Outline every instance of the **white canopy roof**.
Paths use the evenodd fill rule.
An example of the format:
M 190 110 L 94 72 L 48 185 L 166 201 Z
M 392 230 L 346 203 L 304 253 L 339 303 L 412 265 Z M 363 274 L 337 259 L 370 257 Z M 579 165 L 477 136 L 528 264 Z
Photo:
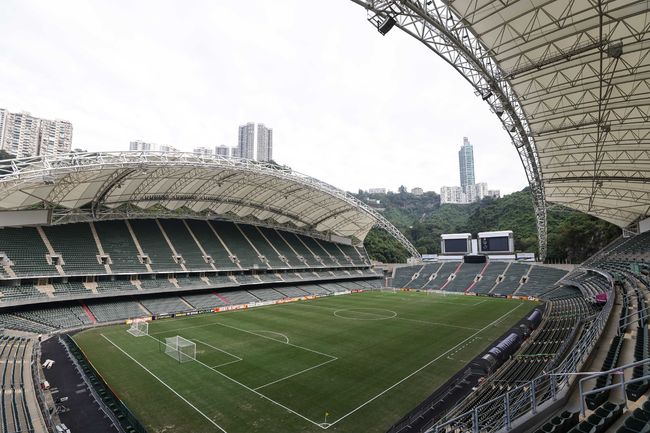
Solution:
M 629 0 L 605 1 L 573 0 L 504 2 L 487 0 L 455 0 L 449 5 L 487 49 L 512 87 L 521 106 L 538 154 L 546 199 L 589 213 L 624 227 L 648 215 L 650 206 L 650 122 L 650 2 Z
M 623 227 L 632 225 L 650 214 L 650 0 L 517 0 L 351 0 L 367 9 L 369 21 L 384 35 L 395 25 L 424 44 L 455 68 L 474 88 L 475 94 L 487 102 L 510 136 L 522 162 L 531 189 L 539 235 L 540 255 L 544 258 L 546 247 L 546 203 L 555 202 L 591 214 Z
M 52 210 L 52 223 L 122 218 L 153 217 L 184 217 L 223 218 L 299 230 L 317 235 L 348 238 L 357 243 L 362 241 L 373 226 L 378 225 L 393 234 L 413 255 L 418 253 L 400 232 L 376 212 L 350 195 L 325 183 L 283 167 L 246 160 L 217 157 L 203 157 L 185 153 L 116 152 L 112 153 L 81 153 L 52 158 L 47 157 L 0 161 L 0 210 L 48 209 Z

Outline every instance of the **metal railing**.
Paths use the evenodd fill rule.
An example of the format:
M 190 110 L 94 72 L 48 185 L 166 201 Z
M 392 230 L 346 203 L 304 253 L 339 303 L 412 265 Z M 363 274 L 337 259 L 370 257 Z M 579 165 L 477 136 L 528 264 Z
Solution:
M 575 380 L 576 374 L 589 356 L 594 346 L 598 341 L 610 315 L 613 305 L 614 296 L 610 296 L 602 310 L 591 318 L 592 320 L 586 323 L 584 330 L 569 355 L 555 368 L 530 381 L 507 390 L 501 395 L 489 401 L 476 406 L 472 410 L 448 419 L 444 418 L 429 429 L 426 433 L 436 433 L 460 431 L 478 433 L 494 432 L 502 429 L 509 430 L 517 419 L 527 414 L 534 415 L 540 406 L 550 401 L 554 401 L 561 398 Z
M 625 396 L 625 390 L 627 385 L 639 382 L 650 380 L 650 374 L 638 378 L 626 379 L 624 374 L 625 370 L 641 365 L 650 364 L 650 357 L 642 360 L 631 363 L 611 369 L 607 371 L 593 373 L 579 380 L 580 404 L 580 410 L 581 416 L 585 416 L 585 403 L 587 395 L 595 394 L 604 391 L 620 388 L 623 394 L 621 395 Z M 599 376 L 610 375 L 617 375 L 621 378 L 619 383 L 609 385 L 587 391 L 584 390 L 585 384 L 586 381 L 598 378 Z M 627 409 L 627 398 L 624 397 L 624 404 Z

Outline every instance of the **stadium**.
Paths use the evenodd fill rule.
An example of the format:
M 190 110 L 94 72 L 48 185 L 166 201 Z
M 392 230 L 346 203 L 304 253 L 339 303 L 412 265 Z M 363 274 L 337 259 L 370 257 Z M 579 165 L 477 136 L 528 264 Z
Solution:
M 518 260 L 507 232 L 443 235 L 443 253 L 438 261 L 426 262 L 415 247 L 380 212 L 334 186 L 284 167 L 242 159 L 153 152 L 86 152 L 0 161 L 0 365 L 1 373 L 0 432 L 392 432 L 650 432 L 650 365 L 647 302 L 650 279 L 650 191 L 647 168 L 650 160 L 650 8 L 647 0 L 542 2 L 352 0 L 367 10 L 369 22 L 383 35 L 401 29 L 455 68 L 495 115 L 512 139 L 526 174 L 534 206 L 539 245 L 538 262 Z M 621 236 L 584 262 L 568 269 L 546 264 L 548 204 L 561 204 L 620 226 Z M 382 228 L 412 256 L 406 264 L 373 263 L 363 244 L 372 227 Z

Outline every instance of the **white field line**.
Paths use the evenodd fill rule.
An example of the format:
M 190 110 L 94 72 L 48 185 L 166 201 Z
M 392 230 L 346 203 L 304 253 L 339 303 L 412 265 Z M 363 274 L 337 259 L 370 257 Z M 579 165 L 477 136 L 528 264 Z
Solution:
M 203 366 L 208 369 L 213 371 L 221 376 L 242 387 L 252 392 L 270 402 L 290 412 L 316 426 L 323 428 L 320 423 L 318 423 L 291 409 L 284 405 L 278 402 L 248 386 L 225 374 L 214 368 L 209 366 L 198 359 L 192 360 Z M 149 337 L 158 342 L 161 341 L 152 336 L 148 335 Z M 270 339 L 283 344 L 285 344 L 274 339 Z
M 142 364 L 125 351 L 103 334 L 99 334 L 112 345 L 152 376 L 164 386 L 174 393 L 178 397 L 202 416 L 213 425 L 217 428 L 224 433 L 227 433 L 227 431 L 216 423 L 209 417 L 176 391 L 172 387 L 167 384 L 161 379 Z
M 459 326 L 460 325 L 451 325 L 446 323 L 438 322 L 433 322 L 415 319 L 406 318 L 399 315 L 394 316 L 389 319 L 395 319 L 419 323 L 448 327 L 475 331 L 480 329 L 479 328 Z M 331 311 L 339 311 L 342 309 L 337 309 L 323 306 L 307 304 L 303 304 L 301 305 L 324 309 Z M 388 318 L 379 314 L 369 312 L 361 311 L 355 311 L 355 313 L 381 317 Z M 354 310 L 354 308 L 350 308 L 350 309 Z
M 329 424 L 328 427 L 331 427 L 350 415 L 354 413 L 392 389 L 399 385 L 424 369 L 466 342 L 494 324 L 497 323 L 523 305 L 522 302 L 495 320 L 479 330 L 445 352 L 441 354 L 418 369 L 414 371 L 397 382 L 379 393 L 361 405 Z
M 230 353 L 222 349 L 216 347 L 204 342 L 195 339 L 194 341 L 211 348 L 218 351 L 222 352 L 236 359 L 232 361 L 223 363 L 212 367 L 213 368 L 223 367 L 224 366 L 239 362 L 243 360 L 242 358 L 236 355 Z
M 328 357 L 332 359 L 338 359 L 337 357 L 312 349 L 308 348 L 288 342 L 283 342 L 275 338 L 270 337 L 265 335 L 250 331 L 230 325 L 228 325 L 221 323 L 216 322 L 211 325 L 216 325 L 233 329 L 243 332 L 247 333 L 276 342 L 280 344 L 284 344 L 324 356 Z
M 290 341 L 290 339 L 284 334 L 278 332 L 265 330 L 256 330 L 252 332 L 265 333 L 266 333 L 278 335 L 283 337 L 285 341 L 285 343 L 289 343 Z
M 339 358 L 333 358 L 314 366 L 310 367 L 298 372 L 279 379 L 254 388 L 256 390 L 258 390 L 285 380 L 296 376 L 306 372 L 317 368 L 337 360 Z

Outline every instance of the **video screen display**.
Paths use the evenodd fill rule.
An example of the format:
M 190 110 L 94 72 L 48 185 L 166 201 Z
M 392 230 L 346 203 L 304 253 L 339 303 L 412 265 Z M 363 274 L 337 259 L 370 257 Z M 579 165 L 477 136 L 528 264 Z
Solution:
M 488 252 L 506 252 L 510 251 L 509 246 L 509 237 L 505 236 L 503 237 L 496 237 L 482 238 L 480 239 L 481 247 L 481 251 Z
M 445 253 L 468 253 L 468 244 L 467 239 L 444 239 L 445 247 Z

